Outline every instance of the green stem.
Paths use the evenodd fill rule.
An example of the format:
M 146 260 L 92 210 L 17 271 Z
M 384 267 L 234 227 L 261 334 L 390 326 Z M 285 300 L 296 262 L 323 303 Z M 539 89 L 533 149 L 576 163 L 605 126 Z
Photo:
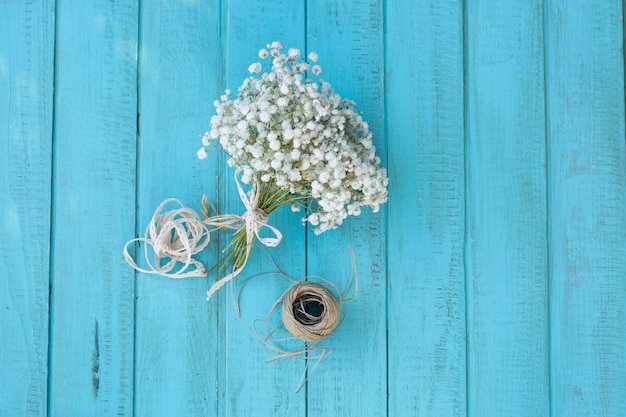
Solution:
M 219 260 L 209 271 L 211 272 L 216 269 L 220 278 L 239 269 L 246 263 L 249 257 L 248 246 L 245 224 L 240 229 L 234 232 L 230 241 L 222 251 L 223 256 Z M 274 182 L 259 182 L 259 198 L 257 206 L 261 210 L 268 216 L 282 206 L 296 204 L 301 206 L 305 206 L 307 198 L 303 196 L 290 194 L 288 190 L 277 187 Z M 255 235 L 250 243 L 250 254 L 256 243 L 256 237 Z

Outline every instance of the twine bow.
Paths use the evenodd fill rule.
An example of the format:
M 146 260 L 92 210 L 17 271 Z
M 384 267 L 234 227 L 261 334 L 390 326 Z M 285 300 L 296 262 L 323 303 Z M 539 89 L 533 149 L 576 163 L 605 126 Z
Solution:
M 258 208 L 259 190 L 259 185 L 258 181 L 255 177 L 250 190 L 247 195 L 243 189 L 238 178 L 242 168 L 238 168 L 234 176 L 240 198 L 246 210 L 242 216 L 232 215 L 209 217 L 205 222 L 218 228 L 223 227 L 232 227 L 233 222 L 241 221 L 244 223 L 236 229 L 240 230 L 244 226 L 246 233 L 246 254 L 243 264 L 238 268 L 213 284 L 207 293 L 207 301 L 224 285 L 242 272 L 246 265 L 252 248 L 254 244 L 254 238 L 267 247 L 276 247 L 282 239 L 282 233 L 276 228 L 267 223 L 268 215 Z M 265 237 L 261 237 L 259 232 L 264 226 L 272 232 L 273 236 Z M 228 223 L 231 226 L 224 226 Z

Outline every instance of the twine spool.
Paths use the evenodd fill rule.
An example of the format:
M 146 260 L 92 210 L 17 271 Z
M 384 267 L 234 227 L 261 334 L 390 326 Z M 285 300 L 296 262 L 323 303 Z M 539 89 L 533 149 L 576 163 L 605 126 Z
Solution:
M 282 302 L 282 319 L 285 327 L 292 335 L 306 342 L 315 343 L 328 337 L 336 328 L 340 322 L 341 310 L 339 301 L 327 287 L 318 283 L 306 281 L 292 286 L 284 296 Z
M 342 291 L 332 282 L 319 275 L 309 275 L 297 280 L 282 272 L 268 253 L 262 248 L 276 267 L 278 272 L 258 274 L 242 282 L 235 294 L 231 292 L 237 316 L 241 320 L 239 302 L 242 290 L 250 281 L 264 276 L 277 275 L 293 283 L 278 299 L 270 309 L 265 319 L 255 319 L 253 330 L 244 325 L 252 334 L 258 337 L 271 357 L 270 361 L 292 358 L 304 360 L 304 368 L 295 392 L 300 392 L 324 357 L 328 356 L 331 352 L 330 348 L 317 343 L 329 337 L 346 317 L 349 302 L 355 299 L 358 293 L 358 272 L 353 250 L 349 247 L 352 269 L 347 287 Z M 281 316 L 282 326 L 270 318 L 274 313 L 278 314 L 278 308 L 282 303 Z M 305 341 L 304 346 L 292 343 L 297 340 Z M 352 289 L 353 293 L 348 297 L 348 292 Z

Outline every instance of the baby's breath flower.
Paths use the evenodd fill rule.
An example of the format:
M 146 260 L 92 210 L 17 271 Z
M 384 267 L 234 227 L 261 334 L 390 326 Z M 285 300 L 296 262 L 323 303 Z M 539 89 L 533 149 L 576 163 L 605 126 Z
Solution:
M 260 72 L 262 68 L 260 63 L 258 62 L 252 64 L 248 67 L 248 71 L 251 73 L 258 73 Z
M 210 134 L 209 132 L 205 132 L 202 137 L 202 144 L 204 147 L 208 147 L 210 144 L 211 139 Z
M 268 112 L 264 111 L 262 111 L 259 115 L 259 120 L 261 120 L 263 122 L 269 122 L 270 118 L 270 114 Z
M 198 151 L 198 157 L 205 159 L 210 141 L 217 141 L 229 155 L 228 165 L 244 167 L 242 181 L 248 183 L 257 177 L 261 186 L 271 191 L 260 194 L 280 197 L 265 201 L 259 200 L 259 208 L 268 214 L 285 203 L 306 210 L 305 218 L 314 228 L 316 234 L 338 227 L 348 215 L 358 216 L 365 205 L 375 211 L 386 201 L 388 180 L 385 169 L 380 167 L 380 159 L 376 155 L 369 127 L 356 110 L 354 102 L 340 97 L 328 82 L 306 78 L 309 67 L 314 76 L 321 74 L 321 67 L 305 61 L 298 49 L 292 48 L 283 53 L 284 47 L 276 40 L 259 51 L 259 58 L 271 60 L 269 72 L 264 72 L 260 62 L 249 65 L 251 76 L 245 79 L 233 98 L 228 90 L 215 102 L 216 114 L 210 120 L 211 130 L 202 137 L 203 148 Z M 309 62 L 316 63 L 319 57 L 312 51 L 308 56 Z

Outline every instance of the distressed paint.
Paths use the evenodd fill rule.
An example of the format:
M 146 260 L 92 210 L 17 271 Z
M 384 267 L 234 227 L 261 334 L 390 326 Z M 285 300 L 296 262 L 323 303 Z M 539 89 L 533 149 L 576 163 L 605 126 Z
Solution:
M 54 35 L 54 1 L 29 1 L 0 5 L 0 415 L 25 416 L 42 416 L 46 414 L 47 392 L 49 262 L 50 229 L 52 122 Z
M 140 9 L 138 104 L 138 151 L 137 234 L 142 237 L 155 208 L 166 198 L 176 197 L 189 207 L 199 209 L 203 193 L 215 203 L 218 178 L 217 157 L 202 161 L 196 158 L 196 149 L 201 145 L 200 136 L 206 128 L 212 112 L 211 103 L 218 93 L 221 67 L 220 6 L 214 1 L 190 2 L 144 2 Z M 218 326 L 221 305 L 208 306 L 204 296 L 209 284 L 206 278 L 175 280 L 153 275 L 137 274 L 136 294 L 135 387 L 135 416 L 210 415 L 215 415 L 218 407 L 216 389 L 219 379 L 218 354 L 223 332 Z M 217 260 L 217 248 L 211 245 L 203 260 L 209 264 Z
M 248 283 L 240 296 L 241 317 L 237 317 L 232 299 L 227 286 L 221 292 L 223 303 L 224 320 L 220 323 L 226 330 L 227 349 L 221 359 L 225 367 L 221 393 L 225 402 L 220 411 L 224 416 L 248 416 L 252 410 L 261 415 L 305 415 L 306 396 L 294 393 L 304 366 L 301 360 L 287 358 L 282 360 L 269 362 L 272 357 L 254 333 L 255 321 L 264 319 L 277 299 L 289 286 L 290 282 L 278 276 L 266 276 Z M 225 86 L 235 92 L 245 77 L 249 76 L 248 67 L 251 63 L 260 61 L 258 53 L 267 43 L 277 40 L 290 47 L 305 50 L 305 1 L 281 0 L 269 2 L 262 0 L 243 1 L 235 0 L 224 2 L 226 22 L 226 48 Z M 296 279 L 305 275 L 305 229 L 301 226 L 300 216 L 291 212 L 290 207 L 284 207 L 269 215 L 268 223 L 282 231 L 284 241 L 276 248 L 269 248 L 268 253 L 286 273 Z M 238 196 L 233 178 L 233 168 L 227 166 L 224 158 L 222 166 L 221 188 L 223 192 L 225 213 L 241 213 L 245 210 Z M 276 267 L 261 248 L 256 248 L 244 272 L 237 279 L 238 283 L 257 274 L 276 271 Z M 301 343 L 293 343 L 294 348 L 299 348 Z M 266 327 L 260 324 L 261 331 Z
M 57 0 L 56 17 L 54 127 L 53 142 L 51 272 L 49 416 L 75 415 L 128 416 L 133 415 L 133 353 L 134 325 L 133 303 L 134 273 L 128 269 L 120 250 L 130 234 L 134 234 L 136 109 L 138 4 L 132 2 L 114 3 L 103 1 L 90 2 Z
M 386 52 L 386 108 L 390 187 L 390 199 L 388 205 L 388 359 L 389 415 L 466 416 L 465 277 L 463 259 L 465 201 L 463 51 L 463 6 L 461 1 L 430 1 L 412 3 L 401 1 L 387 1 L 387 25 Z
M 475 1 L 467 4 L 466 25 L 466 202 L 467 344 L 468 416 L 545 416 L 549 413 L 548 334 L 548 270 L 547 233 L 544 80 L 543 16 L 540 2 Z
M 548 1 L 546 10 L 548 66 L 547 79 L 549 174 L 549 235 L 551 283 L 550 287 L 552 408 L 552 415 L 603 416 L 621 416 L 626 415 L 626 301 L 626 215 L 626 157 L 625 153 L 623 24 L 621 3 L 596 1 L 576 5 L 565 1 Z
M 623 10 L 621 2 L 505 1 L 358 0 L 352 1 L 168 0 L 163 2 L 44 0 L 0 3 L 0 165 L 0 416 L 114 415 L 125 416 L 372 415 L 403 416 L 622 416 L 626 414 L 626 217 L 626 166 L 624 98 Z M 353 99 L 368 121 L 390 176 L 390 200 L 381 212 L 347 220 L 341 229 L 315 237 L 288 208 L 270 215 L 270 222 L 284 233 L 284 243 L 267 251 L 291 277 L 320 274 L 344 288 L 350 273 L 349 244 L 354 249 L 360 278 L 359 297 L 349 305 L 346 322 L 324 343 L 332 349 L 300 393 L 293 393 L 305 364 L 295 359 L 266 363 L 270 356 L 249 330 L 290 284 L 278 276 L 255 279 L 242 291 L 240 319 L 226 287 L 207 304 L 204 297 L 214 277 L 177 280 L 132 272 L 120 254 L 124 242 L 142 233 L 159 201 L 174 196 L 196 209 L 205 193 L 222 213 L 243 211 L 224 157 L 215 151 L 203 162 L 195 154 L 214 110 L 211 102 L 226 88 L 237 89 L 261 46 L 273 40 L 319 54 L 323 75 L 341 95 Z M 262 250 L 256 250 L 241 280 L 277 269 Z M 217 260 L 226 238 L 217 235 L 203 259 L 209 264 Z

